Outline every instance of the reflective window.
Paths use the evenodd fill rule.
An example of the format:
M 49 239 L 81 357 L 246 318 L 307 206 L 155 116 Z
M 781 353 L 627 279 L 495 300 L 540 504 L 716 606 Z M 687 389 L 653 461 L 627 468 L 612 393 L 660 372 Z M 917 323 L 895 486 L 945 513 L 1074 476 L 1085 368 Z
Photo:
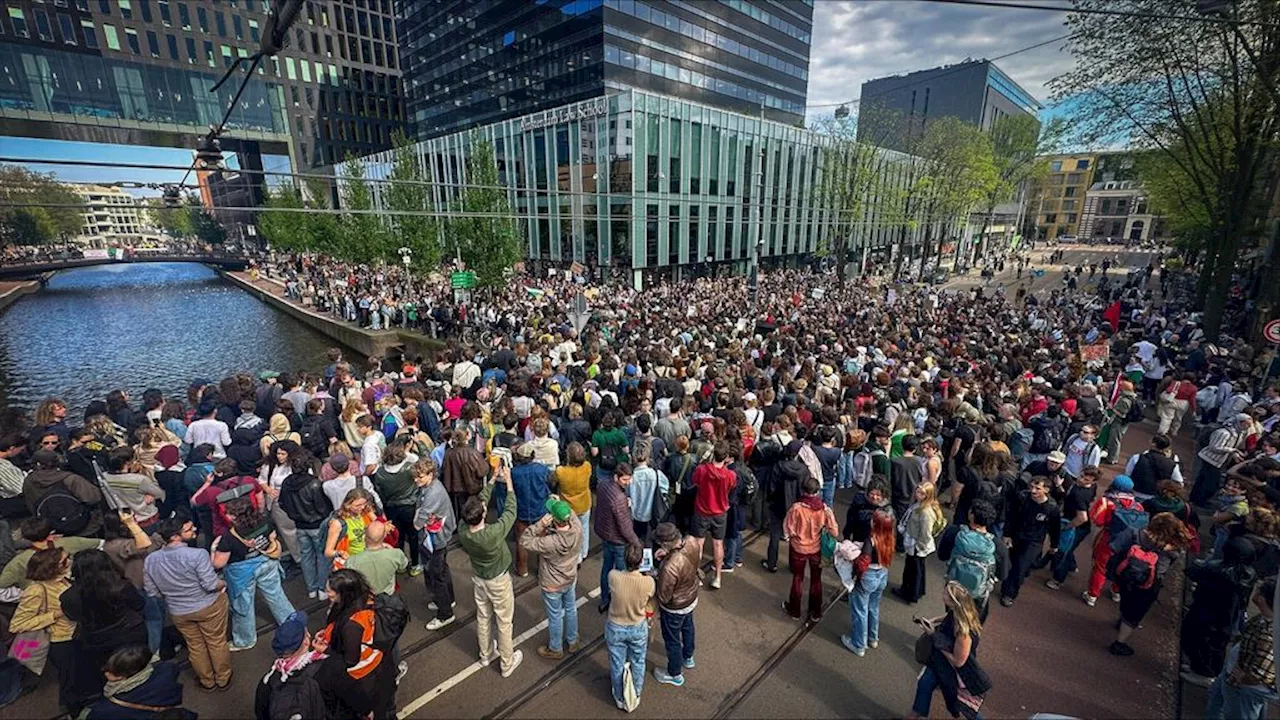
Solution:
M 62 39 L 64 44 L 74 45 L 78 44 L 75 32 L 75 27 L 71 17 L 65 14 L 59 14 L 58 17 Z
M 29 37 L 29 32 L 25 15 L 22 9 L 19 8 L 9 7 L 7 11 L 11 27 L 14 35 L 23 38 Z
M 107 24 L 103 24 L 103 32 L 109 49 L 119 51 L 121 47 L 116 29 L 113 25 Z
M 53 42 L 53 36 L 52 27 L 46 12 L 39 8 L 35 8 L 33 12 L 36 22 L 37 32 L 40 39 L 47 42 Z

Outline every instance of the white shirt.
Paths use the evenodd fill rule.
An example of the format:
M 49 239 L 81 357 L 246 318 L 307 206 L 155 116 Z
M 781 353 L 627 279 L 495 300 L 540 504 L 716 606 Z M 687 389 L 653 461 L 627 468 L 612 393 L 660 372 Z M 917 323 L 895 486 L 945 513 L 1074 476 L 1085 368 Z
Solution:
M 465 360 L 456 364 L 453 369 L 453 385 L 466 389 L 472 386 L 476 379 L 480 377 L 481 371 L 478 365 L 468 360 Z
M 374 466 L 375 471 L 380 464 L 382 452 L 382 434 L 375 430 L 365 437 L 362 443 L 360 452 L 361 468 L 362 474 L 368 466 Z
M 1145 365 L 1150 366 L 1153 357 L 1158 348 L 1147 340 L 1143 340 L 1133 345 L 1133 350 L 1141 359 Z
M 213 458 L 226 458 L 225 448 L 232 443 L 228 427 L 224 422 L 211 418 L 202 418 L 191 423 L 188 427 L 183 441 L 192 448 L 202 444 L 208 444 L 214 447 Z
M 335 509 L 341 507 L 343 501 L 349 492 L 356 487 L 357 477 L 348 474 L 323 483 L 322 488 Z M 362 481 L 361 487 L 373 495 L 379 510 L 384 506 L 381 499 L 373 487 L 371 482 Z

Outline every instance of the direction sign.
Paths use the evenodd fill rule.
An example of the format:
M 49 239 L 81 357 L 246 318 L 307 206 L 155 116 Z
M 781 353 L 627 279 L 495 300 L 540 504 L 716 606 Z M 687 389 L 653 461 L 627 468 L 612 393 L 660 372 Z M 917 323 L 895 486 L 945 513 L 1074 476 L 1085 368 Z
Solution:
M 456 289 L 468 289 L 476 287 L 476 274 L 472 271 L 453 272 L 450 277 L 451 284 L 451 288 Z
M 1275 344 L 1280 344 L 1280 318 L 1269 322 L 1263 329 L 1263 337 L 1268 341 Z

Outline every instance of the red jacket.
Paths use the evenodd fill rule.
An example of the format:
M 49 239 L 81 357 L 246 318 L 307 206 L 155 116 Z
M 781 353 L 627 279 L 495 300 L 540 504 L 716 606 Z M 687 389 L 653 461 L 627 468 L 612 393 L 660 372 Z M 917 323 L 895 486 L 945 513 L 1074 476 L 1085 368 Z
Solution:
M 723 514 L 729 509 L 728 494 L 731 489 L 736 486 L 737 478 L 736 473 L 726 467 L 721 467 L 709 462 L 700 465 L 694 470 L 692 482 L 697 489 L 695 497 L 695 514 L 702 516 L 713 516 Z

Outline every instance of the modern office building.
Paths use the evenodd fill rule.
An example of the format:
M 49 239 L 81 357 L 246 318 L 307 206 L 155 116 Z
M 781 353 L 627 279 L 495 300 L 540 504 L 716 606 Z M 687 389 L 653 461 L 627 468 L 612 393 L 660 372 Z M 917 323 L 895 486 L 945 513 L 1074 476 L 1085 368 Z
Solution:
M 764 265 L 796 265 L 810 260 L 832 233 L 833 216 L 818 191 L 827 137 L 788 124 L 637 90 L 626 90 L 420 142 L 414 146 L 424 167 L 430 169 L 437 209 L 445 210 L 465 178 L 466 157 L 476 141 L 492 142 L 500 176 L 526 242 L 525 258 L 539 270 L 581 263 L 594 271 L 613 271 L 629 275 L 636 286 L 646 285 L 648 275 L 747 269 L 757 249 Z M 852 263 L 889 262 L 903 228 L 881 218 L 874 198 L 858 221 L 849 259 Z M 364 159 L 379 205 L 394 156 L 386 151 Z M 890 179 L 906 177 L 901 168 L 913 159 L 890 150 L 879 155 Z M 903 244 L 916 244 L 927 229 L 917 226 Z M 934 226 L 932 238 L 943 230 Z
M 6 0 L 0 22 L 0 135 L 193 148 L 196 137 L 222 118 L 240 82 L 234 77 L 215 93 L 209 89 L 236 60 L 254 54 L 267 20 L 268 0 Z M 260 156 L 265 166 L 311 167 L 389 147 L 392 132 L 403 124 L 397 48 L 391 0 L 312 0 L 294 25 L 286 49 L 264 63 L 229 116 L 222 149 Z
M 858 139 L 880 146 L 907 151 L 913 139 L 918 140 L 929 120 L 940 117 L 954 117 L 988 130 L 1000 117 L 1022 114 L 1036 117 L 1043 106 L 989 60 L 977 60 L 863 82 L 859 100 Z
M 400 46 L 409 118 L 419 139 L 431 138 L 635 88 L 792 125 L 802 124 L 807 91 L 813 0 L 542 0 L 397 0 Z
M 1079 219 L 1084 207 L 1086 193 L 1093 184 L 1094 173 L 1098 165 L 1099 153 L 1049 155 L 1040 160 L 1046 167 L 1046 172 L 1033 189 L 1029 201 L 1028 214 L 1035 223 L 1037 239 L 1049 239 L 1078 236 Z
M 84 223 L 78 242 L 94 247 L 105 247 L 111 245 L 136 245 L 155 235 L 144 225 L 144 218 L 135 198 L 119 188 L 84 184 L 68 184 L 69 188 L 82 197 L 85 208 L 83 213 Z

